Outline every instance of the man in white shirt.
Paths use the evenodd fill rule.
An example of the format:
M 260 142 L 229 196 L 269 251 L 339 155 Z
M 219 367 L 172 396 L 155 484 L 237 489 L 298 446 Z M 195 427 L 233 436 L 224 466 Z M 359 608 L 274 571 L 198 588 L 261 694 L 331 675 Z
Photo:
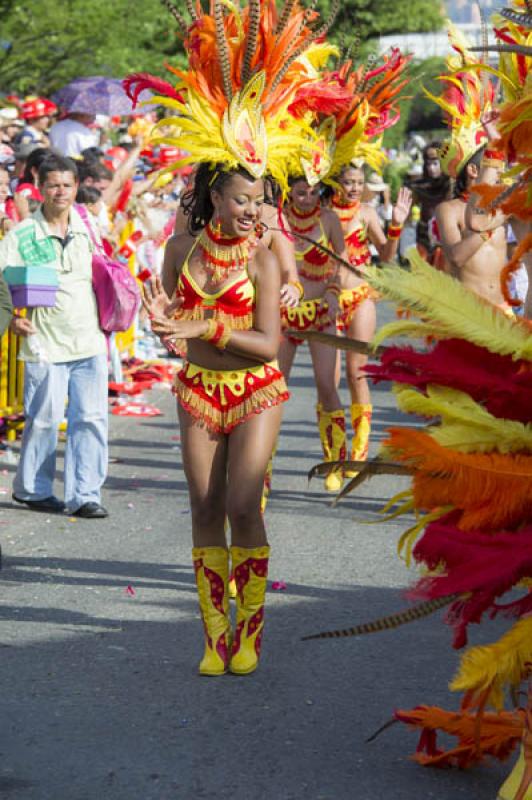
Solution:
M 72 514 L 86 518 L 106 517 L 108 512 L 100 503 L 100 491 L 107 474 L 107 349 L 105 336 L 100 329 L 96 299 L 92 286 L 92 241 L 85 224 L 73 205 L 78 187 L 77 168 L 73 160 L 52 154 L 39 167 L 39 187 L 44 199 L 41 208 L 14 228 L 0 243 L 0 271 L 9 266 L 46 265 L 57 271 L 58 287 L 55 303 L 52 307 L 40 306 L 29 310 L 26 318 L 13 316 L 6 297 L 4 283 L 0 281 L 0 330 L 9 318 L 10 331 L 24 338 L 19 356 L 25 362 L 24 381 L 24 402 L 25 424 L 19 464 L 13 485 L 13 498 L 34 510 L 61 513 L 65 508 Z M 53 495 L 58 427 L 63 417 L 68 396 L 68 422 L 64 469 L 65 503 Z
M 89 114 L 72 112 L 64 119 L 56 123 L 50 128 L 49 135 L 51 145 L 53 149 L 65 156 L 76 158 L 80 156 L 83 150 L 90 147 L 96 147 L 98 144 L 98 134 L 88 126 L 94 122 L 96 116 Z

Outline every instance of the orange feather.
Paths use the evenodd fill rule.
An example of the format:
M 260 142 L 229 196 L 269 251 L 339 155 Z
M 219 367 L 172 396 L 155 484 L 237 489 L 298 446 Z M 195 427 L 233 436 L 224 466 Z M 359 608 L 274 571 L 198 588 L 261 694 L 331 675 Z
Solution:
M 419 509 L 432 510 L 438 507 L 451 506 L 463 511 L 457 526 L 463 530 L 479 529 L 496 530 L 502 527 L 510 529 L 516 525 L 532 519 L 532 456 L 521 454 L 506 455 L 495 453 L 463 453 L 443 447 L 423 431 L 409 428 L 392 428 L 386 445 L 390 447 L 395 457 L 415 468 L 413 479 L 413 492 L 416 505 Z

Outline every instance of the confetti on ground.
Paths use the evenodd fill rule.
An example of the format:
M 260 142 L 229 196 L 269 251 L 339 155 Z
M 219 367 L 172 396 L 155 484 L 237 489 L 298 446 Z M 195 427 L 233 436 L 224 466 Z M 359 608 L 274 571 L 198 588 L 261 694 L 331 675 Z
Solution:
M 162 411 L 155 406 L 149 404 L 135 403 L 131 402 L 116 406 L 112 408 L 112 414 L 120 416 L 127 416 L 150 417 L 162 415 Z
M 287 584 L 283 581 L 274 581 L 271 586 L 272 590 L 277 591 L 282 591 L 287 589 Z
M 125 593 L 130 596 L 135 596 L 136 594 L 136 592 L 134 588 L 130 585 L 128 585 L 125 590 Z
M 76 523 L 78 521 L 77 518 L 73 517 L 70 517 L 69 520 L 69 522 Z
M 127 506 L 127 508 L 132 509 L 136 508 L 135 507 L 133 503 L 128 503 Z

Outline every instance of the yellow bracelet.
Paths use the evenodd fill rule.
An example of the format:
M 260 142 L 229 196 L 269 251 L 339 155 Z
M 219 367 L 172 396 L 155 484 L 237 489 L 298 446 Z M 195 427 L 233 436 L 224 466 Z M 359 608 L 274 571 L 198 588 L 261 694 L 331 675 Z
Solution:
M 293 286 L 297 289 L 298 289 L 300 295 L 299 299 L 301 302 L 304 298 L 304 288 L 302 283 L 298 280 L 295 281 L 290 281 L 289 280 L 288 285 Z
M 200 338 L 211 343 L 213 345 L 218 349 L 223 350 L 226 348 L 232 333 L 232 329 L 220 322 L 211 318 L 207 320 L 208 328 L 207 330 Z
M 227 326 L 222 326 L 223 330 L 221 334 L 218 339 L 214 343 L 217 348 L 221 350 L 225 349 L 228 343 L 232 333 L 232 329 Z
M 208 328 L 206 332 L 199 337 L 200 338 L 205 341 L 209 341 L 215 336 L 217 328 L 217 324 L 215 320 L 210 318 L 206 320 Z

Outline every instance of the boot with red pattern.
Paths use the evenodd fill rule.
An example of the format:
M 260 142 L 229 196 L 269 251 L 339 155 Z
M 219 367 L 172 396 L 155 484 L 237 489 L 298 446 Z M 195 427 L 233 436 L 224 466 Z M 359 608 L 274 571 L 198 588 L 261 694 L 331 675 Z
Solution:
M 211 676 L 221 675 L 227 673 L 231 641 L 231 629 L 229 617 L 228 581 L 229 575 L 229 558 L 228 549 L 221 547 L 199 547 L 192 550 L 199 602 L 205 633 L 205 652 L 199 666 L 199 674 Z
M 232 648 L 229 670 L 235 674 L 244 675 L 253 672 L 258 666 L 264 622 L 264 606 L 270 548 L 266 546 L 254 548 L 246 548 L 231 546 L 232 567 L 237 589 L 236 604 L 237 608 L 236 627 Z

